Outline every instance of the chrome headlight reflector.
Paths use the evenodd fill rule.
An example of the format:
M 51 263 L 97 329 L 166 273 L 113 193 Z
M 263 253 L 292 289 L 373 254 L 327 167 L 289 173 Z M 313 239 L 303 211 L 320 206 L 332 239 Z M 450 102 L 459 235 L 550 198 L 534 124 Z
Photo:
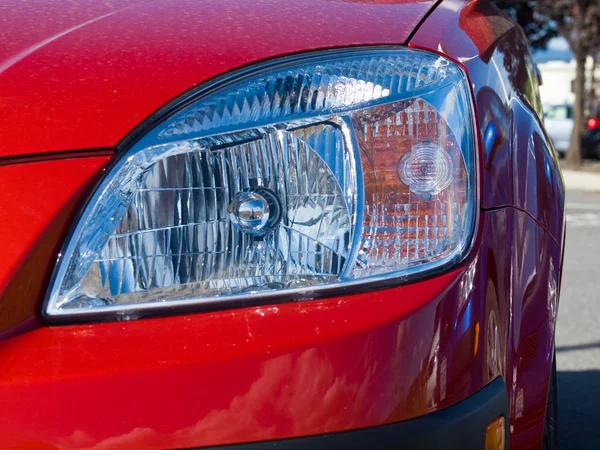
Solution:
M 305 297 L 342 286 L 394 279 L 402 280 L 458 262 L 469 248 L 475 220 L 475 147 L 469 89 L 465 75 L 457 65 L 435 54 L 404 49 L 362 49 L 328 52 L 289 59 L 234 76 L 195 95 L 119 157 L 96 190 L 81 215 L 59 261 L 44 310 L 48 316 L 76 315 L 112 311 L 130 318 L 147 309 L 288 295 Z

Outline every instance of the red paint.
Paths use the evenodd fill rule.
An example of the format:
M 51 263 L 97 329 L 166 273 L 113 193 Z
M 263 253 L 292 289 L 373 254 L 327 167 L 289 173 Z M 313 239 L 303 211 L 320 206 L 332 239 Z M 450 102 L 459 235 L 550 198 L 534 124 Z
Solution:
M 438 342 L 434 336 L 451 316 L 445 311 L 454 310 L 460 270 L 439 279 L 394 290 L 348 297 L 131 322 L 44 328 L 9 340 L 0 350 L 3 373 L 0 384 L 0 402 L 11 415 L 0 418 L 0 444 L 4 447 L 38 441 L 68 448 L 91 447 L 111 439 L 139 448 L 176 448 L 286 437 L 347 429 L 394 421 L 424 413 L 480 387 L 480 378 L 469 387 L 471 357 L 467 356 L 455 375 L 450 363 L 446 401 L 440 401 L 435 372 L 430 375 L 420 368 L 431 365 Z M 454 378 L 466 378 L 467 385 L 450 383 Z M 85 445 L 76 443 L 79 436 L 86 436 Z M 473 346 L 473 334 L 467 334 L 468 345 Z
M 474 262 L 447 275 L 400 288 L 340 298 L 130 322 L 44 328 L 13 338 L 0 347 L 3 375 L 0 383 L 0 401 L 12 414 L 0 420 L 0 443 L 6 446 L 38 442 L 69 448 L 89 447 L 111 439 L 114 445 L 121 440 L 131 446 L 150 448 L 181 447 L 277 438 L 350 429 L 407 419 L 451 404 L 474 392 L 500 373 L 498 367 L 487 367 L 489 349 L 484 348 L 485 327 L 481 327 L 480 347 L 475 354 L 475 328 L 485 321 L 484 311 L 497 311 L 498 316 L 507 314 L 497 296 L 503 292 L 491 293 L 486 286 L 502 277 L 495 259 L 492 273 L 485 272 L 489 252 L 483 246 Z M 505 213 L 493 212 L 485 224 L 484 235 L 505 228 Z M 479 287 L 471 288 L 464 275 L 470 266 Z M 508 254 L 499 259 L 508 263 Z
M 169 101 L 191 88 L 216 76 L 251 63 L 281 55 L 318 49 L 356 45 L 381 44 L 403 44 L 413 29 L 432 6 L 433 0 L 413 1 L 350 2 L 321 0 L 308 0 L 300 2 L 276 1 L 167 0 L 139 1 L 131 5 L 115 1 L 106 3 L 87 0 L 53 3 L 42 0 L 3 2 L 0 17 L 0 135 L 0 157 L 86 148 L 113 147 L 143 120 Z
M 558 296 L 553 294 L 560 282 L 562 248 L 564 244 L 564 187 L 556 158 L 542 132 L 541 112 L 535 74 L 526 41 L 521 30 L 489 1 L 446 0 L 435 10 L 413 38 L 411 45 L 423 48 L 433 48 L 462 63 L 467 70 L 473 86 L 481 141 L 482 179 L 482 204 L 485 209 L 505 208 L 507 235 L 494 239 L 493 253 L 497 254 L 501 246 L 508 244 L 511 258 L 504 282 L 511 288 L 502 298 L 503 308 L 512 312 L 503 318 L 504 339 L 510 343 L 501 357 L 506 368 L 503 376 L 508 385 L 511 409 L 511 450 L 539 448 L 541 444 L 551 360 Z
M 520 259 L 517 247 L 506 242 L 524 242 L 556 259 L 559 249 L 529 216 L 510 208 L 482 214 L 480 238 L 468 262 L 448 275 L 394 289 L 347 297 L 128 322 L 41 328 L 5 341 L 0 348 L 0 402 L 11 415 L 0 415 L 0 447 L 42 443 L 64 448 L 85 448 L 97 445 L 154 448 L 195 446 L 278 438 L 353 429 L 408 419 L 450 405 L 471 394 L 499 375 L 511 380 L 512 364 L 506 345 L 523 345 L 513 336 L 537 334 L 540 348 L 548 337 L 548 319 L 538 313 L 547 280 L 548 257 L 540 267 L 535 257 Z M 514 281 L 525 301 L 520 303 L 518 333 L 509 332 L 511 278 L 511 266 L 520 268 Z M 538 407 L 543 399 L 542 385 L 527 387 Z M 531 358 L 518 366 L 522 372 L 537 366 Z M 474 341 L 478 323 L 480 331 L 477 352 Z M 535 356 L 544 360 L 543 352 Z
M 73 1 L 54 8 L 41 0 L 26 2 L 9 1 L 2 8 L 0 42 L 10 35 L 10 45 L 0 46 L 0 138 L 0 230 L 4 245 L 0 274 L 0 448 L 178 448 L 282 438 L 355 429 L 414 418 L 455 403 L 476 392 L 497 376 L 503 376 L 510 391 L 511 450 L 540 447 L 553 343 L 564 231 L 564 187 L 541 126 L 537 88 L 523 34 L 488 1 L 445 0 L 432 12 L 412 38 L 411 45 L 445 54 L 465 67 L 472 85 L 480 146 L 481 210 L 476 242 L 467 260 L 450 272 L 421 282 L 359 295 L 126 322 L 50 327 L 39 325 L 36 318 L 56 253 L 76 212 L 108 161 L 106 153 L 86 157 L 86 148 L 113 147 L 145 118 L 185 90 L 233 69 L 275 56 L 314 49 L 359 45 L 404 43 L 431 7 L 432 2 L 386 1 L 232 2 L 173 0 L 134 3 Z
M 512 319 L 509 324 L 506 383 L 510 386 L 509 395 L 511 410 L 511 450 L 541 448 L 549 378 L 552 365 L 555 325 L 558 302 L 559 266 L 561 250 L 544 230 L 528 215 L 520 211 L 515 211 L 513 220 L 514 234 L 514 241 L 529 251 L 514 250 L 513 259 L 513 301 L 510 306 Z
M 4 166 L 0 166 L 0 234 L 3 240 L 3 254 L 0 260 L 0 339 L 15 332 L 26 330 L 20 324 L 25 321 L 33 325 L 32 321 L 46 288 L 47 279 L 54 265 L 58 251 L 73 217 L 98 176 L 108 160 L 107 156 L 99 156 Z
M 54 218 L 68 202 L 93 177 L 103 168 L 108 159 L 107 157 L 92 157 L 7 166 L 0 166 L 0 235 L 2 235 L 3 256 L 0 260 L 0 293 L 12 274 L 43 232 L 50 224 Z

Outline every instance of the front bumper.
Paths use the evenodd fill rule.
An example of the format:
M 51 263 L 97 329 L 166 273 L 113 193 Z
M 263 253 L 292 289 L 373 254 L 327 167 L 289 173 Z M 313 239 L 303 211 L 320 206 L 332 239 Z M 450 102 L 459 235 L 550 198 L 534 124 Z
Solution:
M 14 268 L 0 264 L 0 284 L 10 279 L 0 298 L 0 316 L 15 323 L 28 319 L 31 326 L 0 337 L 0 448 L 68 450 L 142 448 L 147 449 L 190 448 L 273 441 L 369 429 L 412 420 L 451 407 L 474 394 L 503 373 L 504 335 L 493 333 L 488 319 L 493 311 L 501 330 L 507 329 L 505 309 L 498 306 L 507 293 L 509 255 L 503 242 L 497 246 L 497 236 L 507 228 L 507 215 L 501 211 L 482 214 L 480 238 L 467 261 L 446 274 L 393 288 L 363 293 L 345 292 L 339 297 L 121 322 L 36 327 L 33 317 L 45 286 L 43 261 L 52 261 L 52 250 L 60 238 L 53 235 L 45 247 L 35 244 L 41 229 L 49 228 L 63 202 L 52 203 L 38 193 L 51 184 L 62 161 L 35 164 L 1 167 L 2 177 L 33 174 L 42 181 L 24 184 L 19 195 L 9 190 L 0 195 L 11 214 L 0 225 L 7 237 L 18 236 L 21 253 L 12 251 L 5 262 L 28 260 L 12 275 Z M 63 169 L 97 172 L 97 158 L 81 158 Z M 31 204 L 38 205 L 36 228 L 23 216 L 12 212 Z M 24 232 L 10 235 L 18 220 L 28 224 Z M 26 257 L 22 253 L 33 245 L 36 250 Z
M 501 378 L 497 378 L 475 394 L 453 406 L 412 420 L 393 424 L 353 431 L 291 439 L 218 447 L 223 450 L 266 450 L 270 449 L 285 450 L 318 450 L 323 449 L 368 450 L 410 449 L 415 450 L 439 450 L 446 449 L 481 450 L 485 448 L 487 426 L 494 420 L 502 416 L 508 424 L 508 397 L 505 385 Z M 508 427 L 505 427 L 505 442 L 508 442 Z
M 485 295 L 469 282 L 480 260 L 435 278 L 391 289 L 333 298 L 133 321 L 42 327 L 0 342 L 0 437 L 0 448 L 39 448 L 57 448 L 62 450 L 134 448 L 157 449 L 203 447 L 276 440 L 368 428 L 412 419 L 453 405 L 475 393 L 498 375 L 484 369 L 489 358 L 484 344 Z

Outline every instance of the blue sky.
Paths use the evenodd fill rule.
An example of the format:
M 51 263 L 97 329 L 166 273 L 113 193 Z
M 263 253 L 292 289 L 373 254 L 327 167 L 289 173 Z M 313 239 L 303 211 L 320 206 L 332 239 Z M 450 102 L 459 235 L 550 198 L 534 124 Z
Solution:
M 538 50 L 533 52 L 533 58 L 536 63 L 542 63 L 556 60 L 568 62 L 573 58 L 572 53 L 569 48 L 567 41 L 561 37 L 550 39 L 547 49 L 543 50 Z

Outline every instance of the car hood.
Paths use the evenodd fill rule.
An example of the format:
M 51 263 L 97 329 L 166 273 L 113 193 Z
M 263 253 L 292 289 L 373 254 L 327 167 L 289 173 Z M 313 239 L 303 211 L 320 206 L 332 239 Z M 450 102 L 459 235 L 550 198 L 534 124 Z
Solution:
M 404 44 L 420 21 L 434 4 L 433 0 L 363 0 L 304 0 L 300 2 L 284 0 L 162 0 L 137 2 L 80 0 L 51 1 L 45 0 L 5 0 L 0 7 L 0 158 L 84 149 L 114 147 L 136 126 L 164 104 L 191 88 L 215 76 L 250 63 L 278 56 L 317 49 L 372 44 Z

